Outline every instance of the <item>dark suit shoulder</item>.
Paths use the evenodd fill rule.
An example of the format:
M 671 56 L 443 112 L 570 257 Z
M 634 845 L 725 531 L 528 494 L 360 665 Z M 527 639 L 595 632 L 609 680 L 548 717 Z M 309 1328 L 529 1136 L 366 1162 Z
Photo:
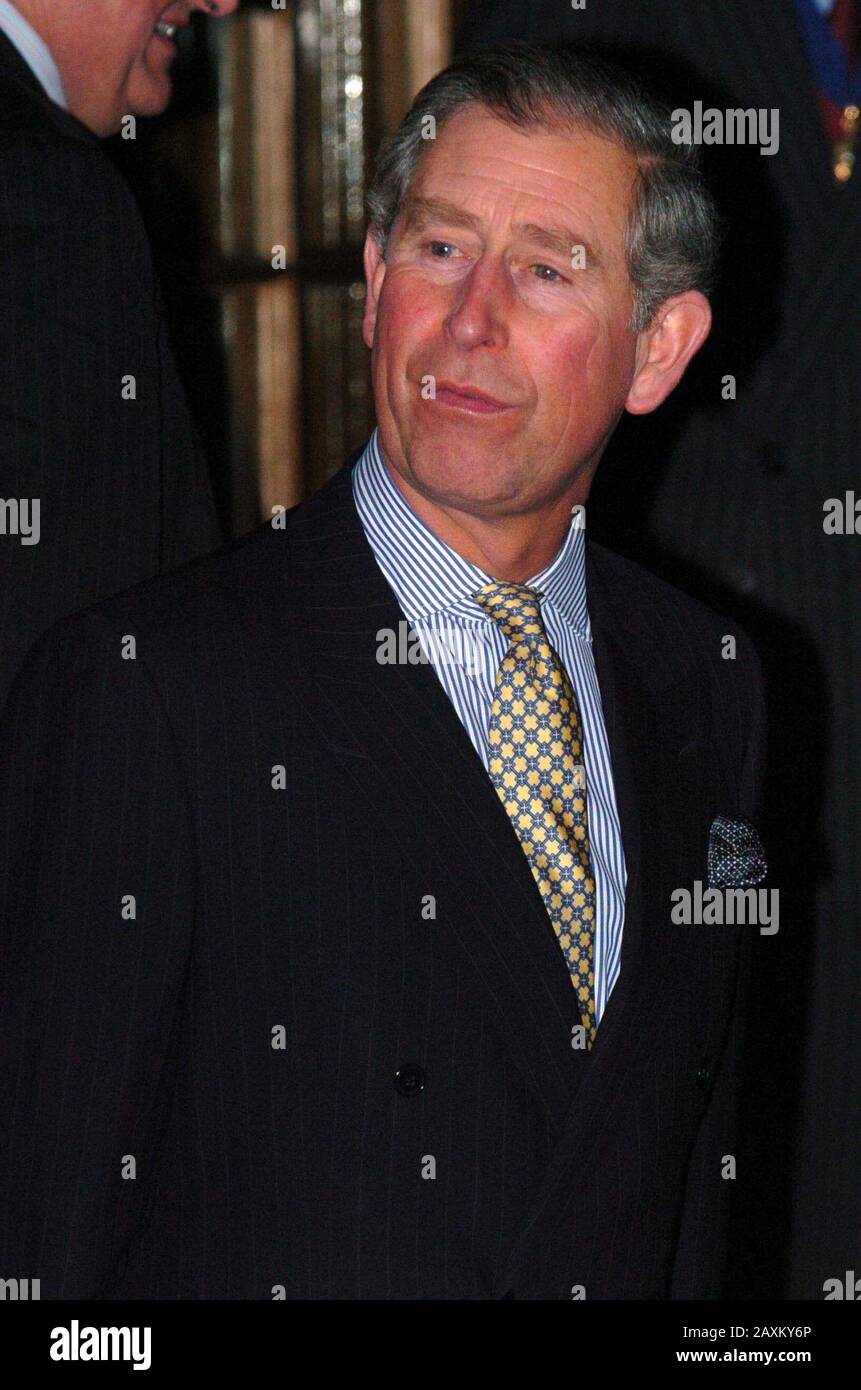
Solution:
M 53 643 L 73 652 L 78 645 L 133 636 L 145 639 L 145 646 L 137 651 L 142 658 L 155 657 L 159 664 L 181 654 L 184 660 L 213 640 L 224 646 L 242 638 L 249 610 L 258 606 L 266 584 L 264 577 L 283 573 L 285 606 L 289 606 L 289 587 L 286 581 L 288 536 L 266 524 L 256 531 L 167 572 L 148 579 L 59 620 L 43 636 L 40 644 Z
M 76 139 L 52 127 L 19 129 L 0 125 L 0 219 L 29 227 L 52 226 L 92 234 L 97 227 L 99 244 L 116 233 L 143 243 L 145 234 L 141 217 L 133 193 L 115 165 L 97 143 Z
M 597 617 L 650 691 L 657 709 L 670 710 L 680 697 L 695 709 L 733 773 L 739 792 L 739 815 L 757 816 L 761 802 L 765 749 L 765 687 L 761 664 L 750 638 L 740 625 L 630 560 L 590 541 L 587 546 L 588 610 Z
M 196 637 L 203 619 L 226 635 L 239 632 L 248 608 L 276 601 L 288 622 L 296 600 L 290 583 L 293 566 L 303 571 L 308 549 L 305 522 L 311 521 L 324 502 L 322 492 L 287 511 L 284 527 L 265 523 L 255 531 L 161 575 L 151 578 L 65 619 L 57 627 L 94 616 L 115 630 L 148 630 L 159 645 Z M 731 669 L 758 677 L 759 665 L 752 642 L 737 622 L 719 613 L 630 560 L 591 541 L 588 548 L 590 612 L 595 601 L 611 607 L 604 620 L 620 641 L 629 645 L 635 638 L 642 651 L 652 647 L 661 654 L 660 675 L 664 681 L 703 674 L 703 662 L 712 669 Z M 735 638 L 738 659 L 729 663 L 721 660 L 721 648 L 727 637 Z M 320 549 L 314 548 L 315 564 L 325 564 L 325 538 Z
M 760 660 L 749 636 L 736 621 L 719 613 L 630 560 L 589 541 L 587 567 L 590 615 L 595 601 L 601 608 L 601 621 L 651 688 L 659 707 L 670 687 L 683 685 L 710 715 L 715 735 L 725 755 L 739 768 L 740 802 L 752 815 L 761 798 L 766 730 L 765 688 Z
M 0 220 L 28 228 L 55 224 L 91 235 L 97 225 L 101 244 L 119 231 L 127 239 L 144 241 L 143 225 L 132 191 L 94 134 L 49 99 L 0 32 Z
M 222 545 L 208 554 L 194 558 L 163 574 L 150 578 L 87 609 L 112 622 L 124 614 L 134 614 L 142 619 L 150 617 L 162 624 L 179 619 L 201 602 L 234 601 L 244 593 L 256 590 L 261 573 L 273 566 L 286 565 L 290 544 L 289 529 L 274 529 L 271 524 L 265 523 L 246 535 Z
M 645 631 L 664 629 L 667 634 L 675 630 L 690 646 L 690 655 L 705 647 L 711 649 L 728 636 L 734 637 L 745 662 L 756 660 L 753 645 L 743 628 L 737 621 L 717 611 L 633 561 L 590 540 L 588 551 L 593 568 L 617 601 L 617 607 L 623 607 L 630 625 L 638 625 Z M 675 655 L 684 660 L 686 650 L 684 646 L 676 650 Z

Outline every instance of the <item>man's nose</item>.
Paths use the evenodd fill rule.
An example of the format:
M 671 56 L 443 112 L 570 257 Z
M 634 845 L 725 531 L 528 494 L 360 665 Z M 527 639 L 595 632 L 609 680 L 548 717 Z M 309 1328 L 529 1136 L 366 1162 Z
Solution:
M 502 345 L 507 337 L 508 298 L 509 290 L 506 271 L 500 266 L 489 263 L 478 263 L 472 270 L 459 288 L 456 301 L 447 316 L 446 322 L 451 338 L 464 348 L 484 344 Z

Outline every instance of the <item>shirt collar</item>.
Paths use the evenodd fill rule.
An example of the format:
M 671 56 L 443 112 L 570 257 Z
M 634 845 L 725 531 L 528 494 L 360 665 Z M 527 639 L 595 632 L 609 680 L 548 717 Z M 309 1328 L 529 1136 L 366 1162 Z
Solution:
M 68 105 L 60 71 L 49 48 L 41 36 L 9 0 L 0 0 L 0 28 L 22 57 L 38 80 L 49 98 L 56 104 L 68 111 Z
M 353 492 L 360 518 L 379 565 L 410 621 L 457 608 L 463 614 L 489 620 L 471 596 L 493 578 L 458 554 L 431 531 L 417 515 L 392 480 L 381 453 L 378 428 L 375 428 L 352 473 Z M 581 638 L 590 640 L 591 634 L 586 599 L 585 572 L 585 534 L 582 512 L 573 514 L 566 537 L 551 563 L 526 582 L 538 589 Z

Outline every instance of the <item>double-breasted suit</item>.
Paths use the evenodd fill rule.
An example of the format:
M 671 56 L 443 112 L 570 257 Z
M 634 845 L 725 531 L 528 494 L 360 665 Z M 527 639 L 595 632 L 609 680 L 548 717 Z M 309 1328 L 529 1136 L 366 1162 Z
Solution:
M 513 826 L 431 666 L 379 664 L 377 633 L 404 620 L 363 532 L 350 488 L 350 459 L 318 494 L 249 538 L 60 623 L 37 645 L 13 690 L 0 733 L 3 1011 L 0 1077 L 6 1123 L 0 1151 L 3 1268 L 42 1278 L 42 1298 L 569 1299 L 697 1297 L 719 1292 L 731 1180 L 721 1176 L 723 1156 L 736 1153 L 735 1084 L 754 927 L 673 925 L 670 893 L 706 878 L 709 829 L 716 815 L 756 819 L 764 725 L 758 662 L 744 634 L 636 566 L 587 541 L 587 594 L 628 872 L 621 970 L 590 1053 L 571 1047 L 578 1015 L 568 970 Z M 721 656 L 725 634 L 737 635 L 736 659 Z

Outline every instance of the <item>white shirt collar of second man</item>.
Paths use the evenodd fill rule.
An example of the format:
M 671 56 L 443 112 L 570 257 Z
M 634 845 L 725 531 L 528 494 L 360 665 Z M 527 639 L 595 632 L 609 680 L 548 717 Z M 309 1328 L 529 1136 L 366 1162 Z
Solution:
M 9 0 L 0 0 L 0 28 L 30 68 L 51 100 L 62 108 L 68 111 L 68 105 L 60 71 L 49 48 L 40 35 Z

